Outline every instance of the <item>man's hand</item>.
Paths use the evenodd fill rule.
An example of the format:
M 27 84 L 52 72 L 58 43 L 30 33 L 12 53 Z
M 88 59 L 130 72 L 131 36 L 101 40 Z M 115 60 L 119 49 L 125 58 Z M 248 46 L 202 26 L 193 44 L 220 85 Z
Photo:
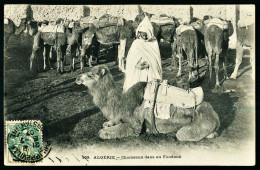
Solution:
M 136 68 L 140 70 L 147 69 L 149 68 L 149 66 L 147 62 L 141 62 L 143 63 L 139 62 L 138 62 L 136 66 Z

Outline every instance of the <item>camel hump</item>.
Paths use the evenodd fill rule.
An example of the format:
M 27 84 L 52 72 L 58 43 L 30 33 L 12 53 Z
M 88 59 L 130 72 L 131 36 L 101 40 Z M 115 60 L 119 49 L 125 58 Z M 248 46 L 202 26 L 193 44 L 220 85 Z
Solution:
M 201 87 L 197 87 L 192 89 L 188 91 L 185 90 L 177 87 L 168 85 L 166 81 L 165 81 L 159 85 L 156 98 L 156 102 L 158 103 L 171 104 L 176 107 L 183 108 L 193 108 L 199 105 L 203 102 L 204 98 L 204 93 L 202 88 Z M 145 90 L 144 99 L 146 100 L 153 101 L 154 99 L 154 87 L 152 82 L 151 82 L 149 83 L 148 83 Z

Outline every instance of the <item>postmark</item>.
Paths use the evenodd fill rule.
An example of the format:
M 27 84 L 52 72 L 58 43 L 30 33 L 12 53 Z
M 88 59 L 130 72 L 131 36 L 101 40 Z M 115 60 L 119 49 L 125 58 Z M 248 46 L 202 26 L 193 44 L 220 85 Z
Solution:
M 7 159 L 8 163 L 22 162 L 25 163 L 34 163 L 39 162 L 44 158 L 43 153 L 43 144 L 42 129 L 42 125 L 41 121 L 37 120 L 25 120 L 21 121 L 6 121 L 6 141 Z

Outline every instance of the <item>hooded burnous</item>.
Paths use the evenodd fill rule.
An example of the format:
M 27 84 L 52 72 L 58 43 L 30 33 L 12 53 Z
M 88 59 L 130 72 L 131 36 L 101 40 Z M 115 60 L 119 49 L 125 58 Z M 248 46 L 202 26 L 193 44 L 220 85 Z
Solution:
M 147 37 L 147 39 L 137 38 L 132 44 L 127 57 L 126 64 L 125 79 L 123 89 L 124 93 L 125 92 L 131 87 L 135 84 L 139 82 L 148 82 L 154 79 L 157 79 L 162 80 L 162 72 L 161 59 L 158 42 L 154 36 L 153 29 L 153 27 L 147 15 L 139 25 L 136 31 L 136 37 L 137 36 L 139 32 L 141 32 L 146 33 Z

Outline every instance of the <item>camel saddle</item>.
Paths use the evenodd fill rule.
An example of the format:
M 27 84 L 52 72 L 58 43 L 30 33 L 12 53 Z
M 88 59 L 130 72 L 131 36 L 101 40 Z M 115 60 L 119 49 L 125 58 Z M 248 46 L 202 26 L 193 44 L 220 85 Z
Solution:
M 171 18 L 166 16 L 162 17 L 160 17 L 152 16 L 150 20 L 152 22 L 162 26 L 167 25 L 174 25 L 175 23 Z
M 57 33 L 55 32 L 60 33 L 64 33 L 65 31 L 65 26 L 63 24 L 60 24 L 56 25 L 45 25 L 47 26 L 42 25 L 39 30 L 42 32 L 48 32 Z
M 113 26 L 124 26 L 124 22 L 123 18 L 119 17 L 114 17 L 110 15 L 106 14 L 101 17 L 100 18 L 96 24 L 97 27 L 99 28 L 103 28 Z
M 177 35 L 181 35 L 184 31 L 191 30 L 195 31 L 193 27 L 194 26 L 188 25 L 179 25 L 181 26 L 177 27 L 176 32 Z
M 80 18 L 79 23 L 80 21 L 80 25 L 82 28 L 86 28 L 89 27 L 90 24 L 95 24 L 97 21 L 96 17 L 90 16 L 86 16 L 88 17 L 84 17 Z
M 224 30 L 230 28 L 227 26 L 229 26 L 227 22 L 223 20 L 222 20 L 219 18 L 212 18 L 214 19 L 210 19 L 203 22 L 208 25 L 206 26 L 208 27 L 212 25 L 215 25 L 219 27 L 220 29 Z
M 194 108 L 203 102 L 204 95 L 203 91 L 201 87 L 192 88 L 191 90 L 187 91 L 183 89 L 173 86 L 168 85 L 167 80 L 162 81 L 164 82 L 158 84 L 158 81 L 152 81 L 148 83 L 145 89 L 144 98 L 144 100 L 147 100 L 153 102 L 157 102 L 167 104 L 171 104 L 175 106 L 175 107 L 184 108 Z

